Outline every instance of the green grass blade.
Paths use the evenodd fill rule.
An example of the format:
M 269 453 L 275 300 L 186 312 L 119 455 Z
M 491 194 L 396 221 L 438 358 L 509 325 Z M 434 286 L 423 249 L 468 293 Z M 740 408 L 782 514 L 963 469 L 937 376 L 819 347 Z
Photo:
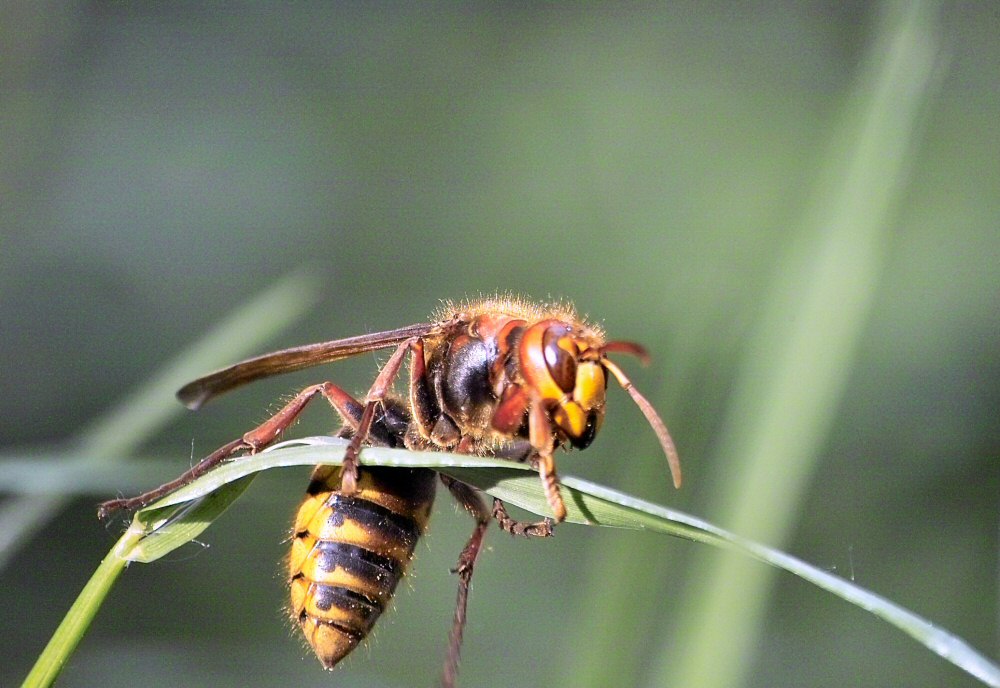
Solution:
M 340 463 L 347 443 L 332 437 L 315 437 L 280 444 L 256 455 L 240 458 L 219 467 L 135 514 L 131 526 L 91 579 L 39 659 L 24 686 L 49 686 L 73 649 L 126 561 L 151 562 L 195 539 L 244 492 L 258 472 L 272 468 Z M 727 549 L 794 574 L 882 618 L 987 685 L 1000 688 L 1000 668 L 956 636 L 880 596 L 789 555 L 745 539 L 702 520 L 581 479 L 566 477 L 561 481 L 569 522 L 661 532 Z M 427 467 L 443 472 L 537 515 L 549 515 L 549 508 L 540 479 L 526 465 L 496 459 L 435 452 L 418 452 L 398 449 L 366 448 L 361 455 L 362 464 L 395 467 Z
M 702 520 L 580 479 L 567 477 L 561 481 L 569 522 L 614 527 L 657 531 L 731 550 L 794 574 L 889 622 L 944 658 L 986 683 L 1000 688 L 1000 668 L 956 636 L 880 596 L 789 555 L 745 539 Z M 185 487 L 137 513 L 135 519 L 145 533 L 125 556 L 134 561 L 151 561 L 188 542 L 202 532 L 246 488 L 256 471 L 285 466 L 335 464 L 340 461 L 347 442 L 334 438 L 320 437 L 283 443 L 257 455 L 236 460 L 214 470 Z M 364 465 L 433 468 L 479 488 L 496 497 L 543 517 L 550 513 L 540 479 L 525 465 L 496 459 L 441 453 L 367 447 L 361 455 Z
M 826 154 L 815 163 L 819 173 L 794 238 L 776 260 L 776 268 L 762 302 L 761 315 L 746 342 L 744 359 L 715 443 L 720 449 L 715 465 L 732 466 L 720 471 L 709 512 L 723 524 L 734 524 L 761 539 L 780 545 L 788 540 L 799 519 L 806 494 L 852 374 L 891 245 L 896 208 L 905 191 L 910 159 L 918 142 L 920 116 L 933 91 L 937 69 L 936 2 L 886 3 L 879 32 L 831 134 Z M 773 572 L 734 558 L 718 558 L 702 551 L 692 564 L 689 590 L 675 614 L 678 621 L 665 632 L 645 685 L 697 685 L 707 688 L 727 688 L 746 684 L 773 585 Z
M 63 452 L 0 454 L 0 493 L 18 493 L 22 495 L 84 497 L 96 500 L 108 498 L 109 485 L 114 485 L 122 494 L 137 494 L 155 484 L 163 483 L 177 476 L 177 457 L 168 458 L 148 456 L 139 461 L 110 461 L 89 455 L 68 451 Z M 45 499 L 35 499 L 36 503 L 46 504 Z
M 166 363 L 139 387 L 124 397 L 80 434 L 78 442 L 86 454 L 101 454 L 112 457 L 126 456 L 133 451 L 147 438 L 185 409 L 175 398 L 175 393 L 182 385 L 203 374 L 256 352 L 265 342 L 303 317 L 318 302 L 319 292 L 316 276 L 301 270 L 285 276 L 234 310 L 174 359 Z
M 193 540 L 214 522 L 249 486 L 257 474 L 250 474 L 222 485 L 210 493 L 191 501 L 160 508 L 146 508 L 135 514 L 134 523 L 143 534 L 140 540 L 123 555 L 127 560 L 143 563 L 153 562 L 182 545 Z
M 117 578 L 130 562 L 150 563 L 195 538 L 218 518 L 235 499 L 245 491 L 257 474 L 250 474 L 218 486 L 215 490 L 190 501 L 160 508 L 149 507 L 136 513 L 130 526 L 102 561 L 65 616 L 23 683 L 21 688 L 47 688 L 55 681 L 69 657 L 75 650 Z
M 79 455 L 96 465 L 124 459 L 152 434 L 185 408 L 174 399 L 174 392 L 183 384 L 199 375 L 253 352 L 266 340 L 303 316 L 318 298 L 315 278 L 302 270 L 280 280 L 236 310 L 217 326 L 157 372 L 146 382 L 121 400 L 68 443 L 74 448 L 66 453 L 66 461 L 71 462 Z M 0 570 L 4 567 L 19 547 L 44 529 L 45 523 L 59 513 L 67 498 L 57 488 L 44 500 L 36 494 L 16 495 L 0 506 Z M 6 487 L 13 492 L 19 492 L 17 483 Z M 55 485 L 66 479 L 54 477 Z
M 51 638 L 23 683 L 21 688 L 47 688 L 55 681 L 70 656 L 76 648 L 117 578 L 129 562 L 119 554 L 122 550 L 127 550 L 140 539 L 140 533 L 130 528 L 102 561 L 69 610 Z

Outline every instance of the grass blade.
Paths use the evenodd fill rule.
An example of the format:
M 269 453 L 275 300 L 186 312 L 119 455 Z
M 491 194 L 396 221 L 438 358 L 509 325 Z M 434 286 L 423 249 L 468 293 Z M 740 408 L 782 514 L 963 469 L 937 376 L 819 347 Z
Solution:
M 75 647 L 118 573 L 130 561 L 150 563 L 199 536 L 244 491 L 259 471 L 281 467 L 340 463 L 348 442 L 337 438 L 318 437 L 282 443 L 254 456 L 243 457 L 216 468 L 181 489 L 136 512 L 129 529 L 102 564 L 71 609 L 24 684 L 33 688 L 49 685 Z M 745 539 L 702 520 L 581 479 L 566 477 L 561 481 L 569 522 L 661 532 L 736 552 L 794 574 L 882 618 L 987 685 L 1000 688 L 1000 668 L 956 636 L 880 596 L 789 555 Z M 435 452 L 420 452 L 372 447 L 364 449 L 360 460 L 366 465 L 433 468 L 479 488 L 500 499 L 544 517 L 550 511 L 538 476 L 526 465 L 496 459 Z
M 885 3 L 880 30 L 839 117 L 824 155 L 816 164 L 820 172 L 794 238 L 779 256 L 748 345 L 716 443 L 720 450 L 715 464 L 723 466 L 709 510 L 722 523 L 734 525 L 779 546 L 790 537 L 849 381 L 889 254 L 895 211 L 905 189 L 910 158 L 919 142 L 919 121 L 937 77 L 935 17 L 937 2 Z M 663 638 L 646 685 L 696 685 L 717 688 L 745 685 L 774 581 L 771 572 L 732 558 L 719 559 L 700 552 L 689 574 L 692 584 L 677 612 L 678 621 Z
M 118 553 L 126 550 L 140 538 L 140 533 L 130 528 L 102 561 L 63 619 L 23 683 L 21 688 L 46 688 L 53 683 L 76 648 L 117 578 L 129 562 Z
M 200 374 L 252 352 L 266 340 L 304 315 L 317 299 L 318 291 L 310 274 L 300 271 L 283 278 L 235 311 L 221 323 L 157 372 L 145 383 L 125 397 L 70 442 L 72 449 L 66 452 L 67 460 L 76 455 L 84 456 L 95 465 L 124 458 L 158 429 L 185 409 L 174 399 L 174 393 L 181 385 Z M 43 530 L 46 522 L 58 514 L 69 497 L 56 490 L 43 499 L 37 494 L 17 495 L 0 506 L 0 570 L 4 567 L 21 545 Z M 15 484 L 8 487 L 16 493 L 19 487 Z M 254 327 L 248 328 L 246 323 L 254 323 Z

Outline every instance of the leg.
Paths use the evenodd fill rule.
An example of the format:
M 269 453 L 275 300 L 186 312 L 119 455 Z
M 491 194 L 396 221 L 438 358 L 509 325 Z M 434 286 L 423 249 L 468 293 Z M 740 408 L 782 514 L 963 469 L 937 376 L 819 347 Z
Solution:
M 131 510 L 144 506 L 189 483 L 237 452 L 245 449 L 245 444 L 242 439 L 237 439 L 221 447 L 177 478 L 155 489 L 131 498 L 121 498 L 103 502 L 98 507 L 98 517 L 101 521 L 120 509 Z
M 241 438 L 224 445 L 177 478 L 155 489 L 132 498 L 111 500 L 101 504 L 98 509 L 99 518 L 103 518 L 120 509 L 134 509 L 145 505 L 190 482 L 224 461 L 243 452 L 255 453 L 275 442 L 284 430 L 292 424 L 310 400 L 318 394 L 323 396 L 338 413 L 346 423 L 354 427 L 358 426 L 361 405 L 338 386 L 326 382 L 305 388 L 274 415 L 256 428 L 248 432 Z
M 441 415 L 441 411 L 427 376 L 423 340 L 417 339 L 411 347 L 411 363 L 409 381 L 409 392 L 410 406 L 415 427 L 422 439 L 426 441 L 431 439 L 434 428 Z
M 341 491 L 346 494 L 352 494 L 356 491 L 358 456 L 362 445 L 368 438 L 376 407 L 386 398 L 401 367 L 403 359 L 407 351 L 420 350 L 422 359 L 422 340 L 415 337 L 403 342 L 397 347 L 373 383 L 366 397 L 364 408 L 355 432 L 346 450 L 343 458 Z
M 566 508 L 559 489 L 558 478 L 556 474 L 553 453 L 553 439 L 551 422 L 539 398 L 532 401 L 529 413 L 529 440 L 533 448 L 538 454 L 538 469 L 543 485 L 548 503 L 553 513 L 556 522 L 562 522 L 566 516 Z
M 468 485 L 441 474 L 441 479 L 451 492 L 453 496 L 476 520 L 475 530 L 460 554 L 457 567 L 453 572 L 459 575 L 459 585 L 452 628 L 449 635 L 449 648 L 441 679 L 441 688 L 452 688 L 456 685 L 461 646 L 466 618 L 467 603 L 474 566 L 480 551 L 485 533 L 491 516 L 489 511 L 477 492 Z
M 555 468 L 554 457 L 550 451 L 539 456 L 538 465 L 539 474 L 542 481 L 548 503 L 553 512 L 555 521 L 562 522 L 567 514 L 564 502 L 561 495 L 558 478 Z
M 451 418 L 442 412 L 434 391 L 434 386 L 427 373 L 423 341 L 418 338 L 411 347 L 411 363 L 409 383 L 409 395 L 413 424 L 416 432 L 428 446 L 449 449 L 459 446 L 458 452 L 467 452 L 459 442 L 463 440 L 460 430 Z
M 549 537 L 553 535 L 553 519 L 547 518 L 538 522 L 523 522 L 511 518 L 507 512 L 504 504 L 501 500 L 494 498 L 492 515 L 501 529 L 513 535 L 521 535 L 527 537 Z

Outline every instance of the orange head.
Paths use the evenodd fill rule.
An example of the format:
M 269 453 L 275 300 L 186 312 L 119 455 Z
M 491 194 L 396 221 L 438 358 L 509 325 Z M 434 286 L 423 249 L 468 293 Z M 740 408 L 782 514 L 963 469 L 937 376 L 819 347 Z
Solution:
M 607 353 L 622 353 L 636 356 L 645 362 L 649 360 L 646 351 L 638 344 L 620 341 L 605 342 L 601 334 L 586 327 L 550 318 L 526 326 L 517 345 L 516 358 L 523 383 L 514 393 L 504 393 L 510 400 L 510 409 L 501 401 L 495 420 L 509 428 L 514 409 L 541 405 L 551 420 L 553 433 L 558 441 L 567 441 L 576 448 L 585 448 L 592 442 L 604 418 L 608 372 L 614 377 L 638 405 L 653 428 L 667 457 L 675 485 L 680 486 L 681 475 L 678 455 L 666 427 L 650 403 L 635 388 L 619 367 L 607 358 Z

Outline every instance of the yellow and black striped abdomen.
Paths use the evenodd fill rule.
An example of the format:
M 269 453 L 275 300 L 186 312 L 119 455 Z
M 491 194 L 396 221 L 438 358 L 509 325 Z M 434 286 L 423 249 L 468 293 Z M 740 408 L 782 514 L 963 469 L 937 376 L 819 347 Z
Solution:
M 434 497 L 436 474 L 428 469 L 372 468 L 359 467 L 358 491 L 348 496 L 340 493 L 341 474 L 338 466 L 319 466 L 314 471 L 307 495 L 297 513 L 289 562 L 291 609 L 293 618 L 325 667 L 330 669 L 365 638 L 389 602 L 412 557 L 416 543 L 426 528 Z

